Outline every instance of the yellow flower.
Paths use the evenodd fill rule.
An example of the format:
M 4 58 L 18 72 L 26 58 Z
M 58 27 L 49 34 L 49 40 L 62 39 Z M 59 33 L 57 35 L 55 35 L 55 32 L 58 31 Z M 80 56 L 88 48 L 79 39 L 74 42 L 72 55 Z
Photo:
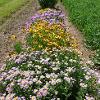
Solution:
M 15 40 L 16 38 L 16 36 L 15 35 L 11 35 L 10 39 L 11 37 L 11 40 Z
M 40 48 L 42 48 L 42 45 L 37 46 Z
M 34 51 L 35 49 L 36 48 L 31 48 L 31 51 Z
M 16 56 L 16 52 L 12 51 L 13 52 L 9 52 L 9 56 L 13 57 Z
M 32 27 L 31 29 L 30 27 L 29 32 L 32 33 L 33 31 Z
M 61 49 L 62 45 L 64 47 L 71 47 L 75 48 L 77 47 L 77 43 L 75 39 L 74 39 L 70 33 L 66 33 L 65 29 L 59 24 L 53 23 L 55 24 L 49 25 L 49 23 L 47 22 L 42 20 L 38 20 L 36 24 L 35 22 L 35 24 L 31 26 L 30 31 L 31 32 L 32 32 L 34 40 L 33 41 L 33 45 L 36 45 L 37 44 L 39 48 L 45 49 L 43 45 L 40 45 L 40 42 L 43 42 L 47 44 L 47 46 L 46 50 L 50 50 L 51 48 L 56 47 Z M 38 48 L 32 48 L 35 50 Z M 61 43 L 62 42 L 64 43 Z
M 31 100 L 36 100 L 36 97 L 34 96 L 32 96 Z
M 18 100 L 18 97 L 16 97 L 12 100 Z

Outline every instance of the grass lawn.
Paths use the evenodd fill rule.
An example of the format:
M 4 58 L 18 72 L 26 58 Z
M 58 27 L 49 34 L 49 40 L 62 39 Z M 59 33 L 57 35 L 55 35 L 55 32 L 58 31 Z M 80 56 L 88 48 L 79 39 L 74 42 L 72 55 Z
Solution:
M 67 10 L 68 8 L 70 20 L 79 28 L 77 29 L 80 29 L 82 33 L 84 33 L 86 39 L 86 43 L 89 45 L 87 46 L 95 50 L 98 49 L 100 49 L 100 0 L 63 0 L 63 3 L 66 8 Z
M 9 16 L 18 9 L 29 0 L 0 0 L 0 23 L 3 21 L 5 21 L 3 20 Z
M 0 7 L 9 2 L 9 1 L 13 1 L 11 0 L 0 0 Z

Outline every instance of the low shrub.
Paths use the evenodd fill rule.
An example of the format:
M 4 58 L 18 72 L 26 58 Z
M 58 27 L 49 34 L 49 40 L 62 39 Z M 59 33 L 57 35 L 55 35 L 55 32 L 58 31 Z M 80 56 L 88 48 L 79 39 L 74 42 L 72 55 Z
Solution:
M 19 53 L 18 54 L 22 52 L 22 44 L 20 42 L 16 42 L 16 45 L 15 43 L 14 48 L 15 52 Z
M 40 5 L 43 9 L 46 8 L 54 8 L 57 2 L 57 0 L 38 0 L 40 4 Z

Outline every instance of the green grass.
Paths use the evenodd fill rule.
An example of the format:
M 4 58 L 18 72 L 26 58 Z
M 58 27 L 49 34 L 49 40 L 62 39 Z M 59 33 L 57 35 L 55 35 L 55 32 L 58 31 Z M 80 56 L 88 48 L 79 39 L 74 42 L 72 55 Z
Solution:
M 14 46 L 14 50 L 17 51 L 15 52 L 19 54 L 20 53 L 23 51 L 22 48 L 22 44 L 19 42 L 17 42 Z
M 69 12 L 69 16 L 71 21 L 78 27 L 78 30 L 79 28 L 81 32 L 84 33 L 85 39 L 86 37 L 86 42 L 88 47 L 94 49 L 92 50 L 100 49 L 100 0 L 63 0 L 63 3 L 66 8 Z
M 29 0 L 0 0 L 0 22 L 1 24 L 3 20 L 4 22 L 5 18 L 7 18 L 8 17 L 18 9 Z
M 13 0 L 0 0 L 0 7 L 11 1 Z

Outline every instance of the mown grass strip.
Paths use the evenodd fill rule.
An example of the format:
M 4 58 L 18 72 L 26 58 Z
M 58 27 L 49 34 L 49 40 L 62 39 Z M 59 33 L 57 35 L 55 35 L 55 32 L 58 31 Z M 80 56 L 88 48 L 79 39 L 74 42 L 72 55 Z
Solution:
M 2 6 L 0 6 L 0 21 L 1 21 L 5 18 L 9 16 L 18 9 L 29 0 L 12 0 L 7 3 L 5 1 L 5 4 L 3 5 L 3 2 L 2 0 L 1 3 Z
M 98 49 L 99 47 L 100 49 L 100 0 L 63 0 L 63 3 L 66 8 L 67 10 L 68 8 L 70 20 L 79 28 L 77 29 L 80 29 L 82 33 L 84 33 L 86 40 L 87 45 L 88 43 L 88 47 L 92 48 L 94 50 Z
M 13 1 L 11 0 L 0 0 L 0 7 L 6 4 L 7 3 Z

